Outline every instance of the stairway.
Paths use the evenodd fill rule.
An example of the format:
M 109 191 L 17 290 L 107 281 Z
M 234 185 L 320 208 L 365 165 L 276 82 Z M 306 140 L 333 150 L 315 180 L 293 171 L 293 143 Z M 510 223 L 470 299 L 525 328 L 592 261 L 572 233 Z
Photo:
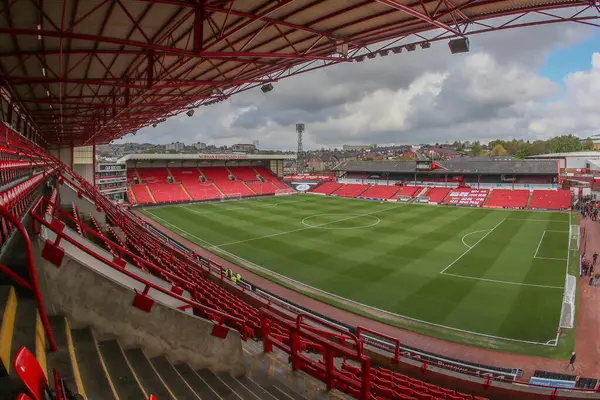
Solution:
M 159 400 L 281 400 L 326 399 L 345 399 L 349 397 L 336 391 L 326 392 L 324 384 L 301 372 L 292 372 L 287 361 L 287 354 L 278 352 L 262 354 L 262 343 L 250 341 L 244 343 L 244 357 L 248 372 L 245 376 L 235 377 L 228 373 L 216 372 L 207 369 L 193 370 L 189 364 L 173 361 L 162 355 L 149 355 L 141 348 L 124 349 L 116 338 L 98 338 L 90 328 L 72 329 L 66 316 L 49 316 L 51 326 L 59 351 L 46 353 L 45 337 L 42 325 L 36 311 L 34 300 L 25 294 L 18 294 L 12 286 L 0 286 L 0 360 L 5 372 L 0 378 L 0 399 L 14 399 L 21 392 L 25 392 L 11 365 L 17 350 L 23 345 L 34 353 L 47 376 L 52 377 L 52 372 L 55 367 L 70 389 L 90 400 L 146 400 L 151 393 Z
M 145 184 L 144 187 L 145 187 L 154 203 L 158 203 L 157 202 L 153 194 L 149 188 L 147 184 Z
M 184 183 L 178 183 L 182 189 L 185 194 L 189 197 L 189 200 L 193 200 L 193 198 L 192 197 L 183 184 Z

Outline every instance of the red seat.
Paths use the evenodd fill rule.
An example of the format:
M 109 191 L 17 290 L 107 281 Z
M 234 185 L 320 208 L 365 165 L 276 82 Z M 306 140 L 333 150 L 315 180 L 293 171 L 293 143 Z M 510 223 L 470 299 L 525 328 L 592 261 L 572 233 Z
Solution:
M 374 384 L 374 393 L 379 396 L 381 396 L 392 399 L 395 393 L 394 390 L 390 387 L 385 387 L 379 386 L 376 384 Z
M 33 400 L 30 397 L 25 394 L 22 393 L 18 395 L 17 400 Z
M 14 367 L 17 375 L 29 393 L 33 400 L 44 400 L 48 394 L 48 381 L 42 369 L 37 360 L 27 348 L 21 346 L 16 355 L 14 361 Z
M 151 394 L 151 396 L 150 394 L 148 400 L 158 400 L 155 396 Z

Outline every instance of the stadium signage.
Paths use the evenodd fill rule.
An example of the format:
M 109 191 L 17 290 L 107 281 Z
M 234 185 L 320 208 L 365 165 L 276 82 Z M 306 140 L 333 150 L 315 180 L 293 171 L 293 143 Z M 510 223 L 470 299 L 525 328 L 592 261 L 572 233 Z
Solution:
M 296 186 L 296 190 L 301 191 L 306 191 L 310 189 L 310 185 L 306 184 L 301 184 Z
M 126 170 L 126 165 L 124 164 L 98 164 L 98 171 L 122 171 Z
M 576 381 L 572 381 L 553 379 L 544 378 L 536 377 L 531 377 L 529 383 L 531 385 L 563 388 L 566 389 L 571 389 L 575 388 Z

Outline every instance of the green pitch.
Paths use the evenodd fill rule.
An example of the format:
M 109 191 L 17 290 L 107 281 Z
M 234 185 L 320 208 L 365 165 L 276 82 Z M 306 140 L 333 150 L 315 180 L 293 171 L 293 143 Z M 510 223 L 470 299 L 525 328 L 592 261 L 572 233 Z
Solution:
M 307 195 L 299 195 L 222 203 L 146 208 L 143 213 L 190 240 L 216 253 L 224 254 L 242 265 L 252 264 L 356 303 L 345 302 L 344 307 L 369 315 L 365 305 L 392 313 L 389 320 L 404 320 L 406 327 L 444 337 L 444 331 L 454 335 L 455 340 L 484 339 L 487 345 L 496 341 L 519 342 L 545 346 L 555 339 L 560 317 L 570 245 L 570 213 L 516 211 L 385 203 Z M 576 270 L 578 264 L 573 256 L 570 269 Z M 329 298 L 330 302 L 339 306 L 340 301 Z M 315 297 L 323 299 L 328 295 L 321 293 Z

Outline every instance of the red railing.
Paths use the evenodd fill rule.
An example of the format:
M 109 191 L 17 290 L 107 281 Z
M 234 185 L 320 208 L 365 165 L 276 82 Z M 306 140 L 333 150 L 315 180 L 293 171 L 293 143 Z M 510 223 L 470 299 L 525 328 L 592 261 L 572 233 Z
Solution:
M 362 354 L 360 346 L 353 349 L 331 340 L 327 337 L 315 332 L 314 328 L 302 322 L 305 319 L 313 319 L 310 315 L 302 314 L 298 315 L 295 320 L 289 320 L 270 310 L 261 309 L 261 330 L 264 349 L 265 353 L 271 352 L 274 346 L 290 355 L 292 370 L 301 370 L 326 383 L 328 390 L 338 389 L 360 400 L 370 400 L 370 359 Z M 360 365 L 360 380 L 348 376 L 336 368 L 333 360 L 337 357 L 352 360 Z M 320 346 L 323 350 L 323 360 L 319 361 L 303 354 L 303 344 L 308 342 Z M 281 333 L 275 334 L 271 333 L 271 326 L 274 322 L 287 330 L 288 334 L 285 338 Z
M 44 226 L 56 234 L 56 240 L 52 246 L 58 246 L 60 241 L 64 240 L 94 258 L 143 284 L 144 288 L 142 295 L 146 296 L 151 288 L 156 290 L 186 304 L 179 309 L 193 308 L 204 315 L 211 315 L 219 317 L 219 323 L 223 324 L 226 322 L 240 330 L 243 340 L 247 340 L 246 324 L 244 320 L 230 315 L 226 313 L 201 304 L 183 297 L 171 290 L 166 289 L 143 278 L 125 269 L 125 262 L 121 259 L 124 254 L 142 263 L 149 268 L 157 272 L 162 272 L 179 283 L 181 288 L 193 292 L 195 283 L 183 279 L 139 257 L 128 250 L 112 242 L 110 246 L 119 251 L 120 257 L 110 260 L 94 252 L 93 250 L 67 235 L 64 231 L 64 225 L 60 220 L 53 218 L 52 222 L 46 221 L 43 216 L 36 213 L 37 208 L 42 208 L 38 204 L 45 200 L 63 217 L 68 218 L 88 233 L 100 238 L 102 237 L 80 221 L 74 220 L 71 216 L 44 197 L 42 197 L 30 213 L 33 219 L 40 225 Z
M 25 245 L 25 249 L 29 275 L 30 283 L 26 284 L 27 283 L 4 265 L 0 269 L 18 283 L 33 292 L 36 304 L 44 329 L 47 338 L 52 351 L 56 351 L 57 347 L 48 319 L 42 297 L 37 276 L 31 243 L 29 236 L 21 221 L 17 218 L 6 208 L 0 205 L 0 215 L 11 223 L 15 227 L 22 238 Z

